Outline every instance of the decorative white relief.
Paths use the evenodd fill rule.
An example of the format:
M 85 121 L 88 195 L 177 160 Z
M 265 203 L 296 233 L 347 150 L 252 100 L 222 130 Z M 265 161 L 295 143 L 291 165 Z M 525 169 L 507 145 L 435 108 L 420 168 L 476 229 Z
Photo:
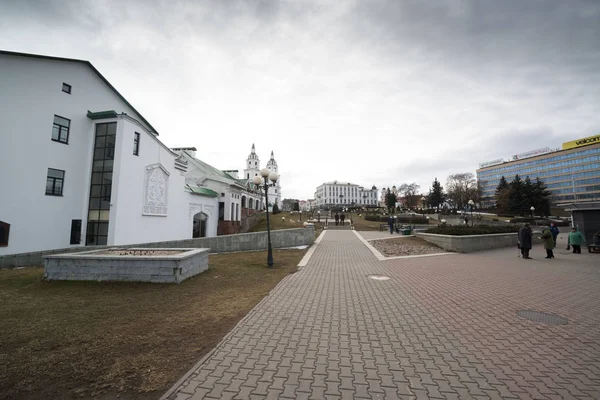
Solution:
M 199 213 L 197 212 L 202 212 L 202 204 L 198 203 L 189 203 L 189 213 L 188 218 L 191 220 L 195 214 Z
M 160 216 L 167 216 L 168 194 L 168 183 L 169 173 L 161 164 L 157 163 L 146 167 L 144 186 L 143 209 L 143 215 Z

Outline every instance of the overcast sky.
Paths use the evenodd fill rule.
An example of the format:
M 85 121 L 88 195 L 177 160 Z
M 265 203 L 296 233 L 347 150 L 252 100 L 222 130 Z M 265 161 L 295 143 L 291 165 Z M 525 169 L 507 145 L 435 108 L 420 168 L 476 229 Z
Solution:
M 316 187 L 323 182 L 337 180 L 381 188 L 416 181 L 425 193 L 435 176 L 444 183 L 448 174 L 475 171 L 479 163 L 542 147 L 560 147 L 562 142 L 600 133 L 600 0 L 513 0 L 265 1 L 86 1 L 0 0 L 0 49 L 89 60 L 160 133 L 160 139 L 169 147 L 196 146 L 197 157 L 220 169 L 243 169 L 253 142 L 264 167 L 273 149 L 281 173 L 284 198 L 312 199 Z

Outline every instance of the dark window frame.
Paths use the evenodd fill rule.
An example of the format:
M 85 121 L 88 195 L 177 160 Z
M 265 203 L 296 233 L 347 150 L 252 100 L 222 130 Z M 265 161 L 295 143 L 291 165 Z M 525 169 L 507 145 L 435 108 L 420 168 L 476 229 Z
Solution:
M 48 168 L 47 175 L 46 186 L 46 190 L 45 194 L 51 196 L 63 196 L 64 187 L 65 171 L 66 170 L 61 170 L 53 168 Z M 62 173 L 62 178 L 47 176 L 50 172 L 50 170 L 63 172 Z M 47 188 L 49 179 L 50 180 L 52 180 L 52 188 L 51 192 L 48 192 L 48 188 Z M 60 181 L 60 191 L 58 194 L 57 186 L 57 182 Z
M 73 219 L 71 224 L 70 243 L 72 245 L 81 244 L 81 240 L 82 220 L 80 219 Z
M 72 86 L 68 84 L 63 82 L 62 87 L 62 91 L 68 94 L 72 94 L 71 93 Z M 66 89 L 68 90 L 65 90 Z
M 66 144 L 68 145 L 70 130 L 70 126 L 71 120 L 67 118 L 55 114 L 54 117 L 58 117 L 68 121 L 69 125 L 65 127 L 64 125 L 61 125 L 53 121 L 53 130 L 51 140 L 57 142 L 61 143 Z M 58 137 L 59 138 L 54 138 L 54 127 L 58 127 L 59 132 Z M 61 140 L 62 135 L 60 134 L 64 132 L 65 131 L 61 128 L 66 128 L 66 138 L 63 140 Z
M 133 155 L 138 156 L 139 156 L 140 142 L 141 137 L 140 133 L 136 132 L 134 134 L 134 140 Z
M 5 234 L 5 241 L 1 241 L 0 243 L 0 247 L 8 247 L 10 232 L 10 224 L 3 221 L 0 221 L 0 228 L 1 226 L 4 230 Z

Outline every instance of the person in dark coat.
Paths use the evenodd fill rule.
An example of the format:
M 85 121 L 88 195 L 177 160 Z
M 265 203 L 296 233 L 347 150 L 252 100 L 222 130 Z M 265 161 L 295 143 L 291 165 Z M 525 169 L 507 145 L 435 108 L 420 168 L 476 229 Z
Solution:
M 340 216 L 340 221 L 343 226 L 345 221 L 345 216 L 343 212 L 342 212 Z
M 338 225 L 339 223 L 339 218 L 340 218 L 337 212 L 336 213 L 334 217 L 335 219 L 335 224 Z
M 558 235 L 559 235 L 560 231 L 556 226 L 555 223 L 551 223 L 550 228 L 551 233 L 553 238 L 554 243 L 554 247 L 556 247 L 556 243 Z
M 529 252 L 532 246 L 532 230 L 529 223 L 527 223 L 519 229 L 518 236 L 519 244 L 521 251 L 521 253 L 524 259 L 532 259 L 529 256 Z
M 390 217 L 388 219 L 388 225 L 390 230 L 390 234 L 393 234 L 394 226 L 394 219 L 390 214 Z
M 545 258 L 550 259 L 554 258 L 553 251 L 554 245 L 554 241 L 552 237 L 552 234 L 549 227 L 544 227 L 544 228 L 540 237 L 543 240 L 547 255 Z

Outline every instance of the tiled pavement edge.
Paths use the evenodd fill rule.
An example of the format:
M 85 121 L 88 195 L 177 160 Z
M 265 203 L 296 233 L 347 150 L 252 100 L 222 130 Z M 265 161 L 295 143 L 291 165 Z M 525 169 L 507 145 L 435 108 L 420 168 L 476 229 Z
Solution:
M 305 268 L 285 279 L 225 337 L 219 346 L 199 363 L 166 398 L 173 399 L 228 398 L 448 398 L 549 398 L 600 399 L 600 270 L 597 259 L 558 254 L 555 260 L 518 260 L 512 249 L 453 256 L 378 261 L 351 231 L 329 231 L 322 239 Z M 546 326 L 515 316 L 521 308 L 555 313 L 569 319 L 569 325 Z M 371 274 L 389 275 L 391 280 L 377 281 L 367 278 Z

